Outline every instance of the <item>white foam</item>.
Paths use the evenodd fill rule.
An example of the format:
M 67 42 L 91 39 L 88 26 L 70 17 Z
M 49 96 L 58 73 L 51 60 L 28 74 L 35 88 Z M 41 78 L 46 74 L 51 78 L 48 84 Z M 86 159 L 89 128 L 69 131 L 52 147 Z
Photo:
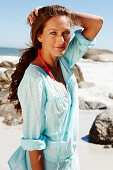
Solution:
M 15 63 L 17 63 L 19 59 L 19 57 L 17 56 L 0 56 L 0 63 L 4 61 L 9 61 Z

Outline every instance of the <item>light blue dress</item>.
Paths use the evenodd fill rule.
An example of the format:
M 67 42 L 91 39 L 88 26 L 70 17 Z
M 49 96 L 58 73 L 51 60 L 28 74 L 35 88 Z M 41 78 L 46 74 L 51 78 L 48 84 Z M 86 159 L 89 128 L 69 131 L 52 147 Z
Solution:
M 56 81 L 53 80 L 41 67 L 31 64 L 27 68 L 18 88 L 18 97 L 21 105 L 22 111 L 23 121 L 23 136 L 21 139 L 21 145 L 14 153 L 11 157 L 8 162 L 11 170 L 31 170 L 30 160 L 28 151 L 37 150 L 42 150 L 44 165 L 44 170 L 79 170 L 79 164 L 77 152 L 76 148 L 76 144 L 78 135 L 79 123 L 79 116 L 78 89 L 77 82 L 73 72 L 71 71 L 71 67 L 84 55 L 89 48 L 94 46 L 96 40 L 90 41 L 88 40 L 82 35 L 81 30 L 76 30 L 74 38 L 70 42 L 69 46 L 64 55 L 58 58 L 66 86 L 66 90 Z

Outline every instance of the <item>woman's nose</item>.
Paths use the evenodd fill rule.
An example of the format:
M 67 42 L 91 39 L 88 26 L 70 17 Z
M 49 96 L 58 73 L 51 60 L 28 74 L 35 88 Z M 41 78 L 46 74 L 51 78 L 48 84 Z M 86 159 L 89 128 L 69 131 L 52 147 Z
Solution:
M 63 44 L 64 42 L 65 41 L 63 36 L 59 36 L 57 37 L 57 41 L 59 44 Z

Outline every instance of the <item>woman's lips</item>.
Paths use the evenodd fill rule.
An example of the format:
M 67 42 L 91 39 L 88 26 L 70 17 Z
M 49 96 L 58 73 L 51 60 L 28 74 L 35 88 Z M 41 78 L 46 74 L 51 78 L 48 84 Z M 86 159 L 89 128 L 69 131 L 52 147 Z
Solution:
M 64 46 L 60 46 L 55 48 L 61 49 L 65 49 L 65 47 Z

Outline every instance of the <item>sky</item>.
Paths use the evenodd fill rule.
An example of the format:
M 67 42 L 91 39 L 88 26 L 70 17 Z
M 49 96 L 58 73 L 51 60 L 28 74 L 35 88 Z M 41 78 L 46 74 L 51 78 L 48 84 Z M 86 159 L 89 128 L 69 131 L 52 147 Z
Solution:
M 9 0 L 0 0 L 0 47 L 9 47 L 20 48 L 24 48 L 28 47 L 24 44 L 29 43 L 30 43 L 30 26 L 28 26 L 27 21 L 27 17 L 33 9 L 37 7 L 38 6 L 44 6 L 56 4 L 64 6 L 70 10 L 71 11 L 93 14 L 101 17 L 104 18 L 104 22 L 102 28 L 96 37 L 96 43 L 95 48 L 112 50 L 113 52 L 113 0 L 38 0 Z

